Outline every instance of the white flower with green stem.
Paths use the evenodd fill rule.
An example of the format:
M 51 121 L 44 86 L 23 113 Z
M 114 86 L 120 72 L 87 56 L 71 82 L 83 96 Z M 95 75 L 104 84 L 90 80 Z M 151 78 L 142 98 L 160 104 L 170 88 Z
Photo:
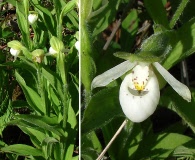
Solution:
M 63 42 L 56 37 L 52 36 L 52 38 L 50 40 L 50 45 L 49 52 L 45 55 L 49 56 L 53 56 L 56 57 L 56 55 L 60 52 L 65 52 L 66 51 L 64 46 Z
M 18 56 L 22 53 L 22 49 L 25 47 L 21 44 L 23 43 L 18 42 L 20 41 L 14 40 L 9 42 L 8 43 L 8 47 L 10 47 L 10 52 L 13 57 L 14 55 L 14 62 L 16 60 Z
M 151 115 L 153 114 L 159 102 L 160 96 L 160 91 L 159 82 L 156 76 L 156 72 L 159 72 L 162 76 L 171 86 L 179 95 L 189 102 L 191 101 L 191 93 L 187 86 L 181 83 L 177 80 L 159 63 L 166 57 L 169 52 L 171 48 L 169 44 L 169 40 L 166 34 L 162 33 L 151 36 L 142 45 L 141 50 L 136 54 L 123 53 L 121 52 L 115 53 L 115 56 L 128 60 L 114 67 L 100 75 L 94 78 L 92 82 L 92 89 L 98 87 L 106 86 L 107 85 L 127 72 L 130 71 L 126 76 L 123 81 L 120 87 L 119 96 L 119 100 L 123 111 L 127 118 L 134 122 L 141 122 L 147 119 Z
M 38 13 L 34 11 L 30 11 L 30 14 L 28 16 L 28 20 L 30 25 L 32 25 L 37 21 L 38 17 Z

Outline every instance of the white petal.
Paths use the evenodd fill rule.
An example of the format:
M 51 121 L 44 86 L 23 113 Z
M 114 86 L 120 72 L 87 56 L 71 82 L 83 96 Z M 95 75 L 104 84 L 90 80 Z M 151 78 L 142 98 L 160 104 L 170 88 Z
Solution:
M 92 89 L 98 87 L 106 86 L 108 84 L 121 76 L 125 73 L 133 68 L 136 64 L 136 62 L 131 63 L 131 62 L 127 60 L 127 61 L 124 62 L 112 68 L 100 75 L 99 75 L 93 79 L 91 87 Z
M 119 98 L 122 109 L 124 113 L 131 121 L 136 122 L 141 122 L 148 118 L 149 116 L 153 114 L 159 102 L 160 94 L 158 81 L 156 77 L 153 72 L 152 72 L 147 84 L 146 87 L 148 91 L 141 91 L 140 93 L 136 90 L 131 90 L 129 86 L 131 86 L 132 80 L 132 73 L 127 75 L 123 81 L 120 88 Z
M 57 53 L 59 53 L 51 47 L 50 46 L 48 55 L 53 55 Z
M 76 40 L 75 47 L 78 51 L 79 53 L 80 49 L 80 43 L 81 42 L 77 41 Z
M 12 56 L 17 57 L 19 54 L 20 52 L 21 51 L 16 49 L 10 48 L 10 52 Z
M 157 62 L 154 62 L 153 64 L 159 72 L 164 78 L 171 86 L 176 92 L 186 100 L 189 102 L 191 101 L 191 93 L 187 86 L 183 84 L 177 80 L 163 67 Z
M 32 24 L 38 19 L 38 15 L 36 14 L 29 14 L 28 19 L 29 23 Z

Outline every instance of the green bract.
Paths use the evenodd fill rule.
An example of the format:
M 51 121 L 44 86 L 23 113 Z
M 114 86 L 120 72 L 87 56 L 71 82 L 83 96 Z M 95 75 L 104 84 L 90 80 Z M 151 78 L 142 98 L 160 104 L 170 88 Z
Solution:
M 170 44 L 169 43 L 169 33 L 170 35 L 171 31 L 165 31 L 167 32 L 163 32 L 155 34 L 150 37 L 143 42 L 141 46 L 141 49 L 134 54 L 126 53 L 128 52 L 118 52 L 114 53 L 115 56 L 123 59 L 128 60 L 132 62 L 134 61 L 145 62 L 151 62 L 149 63 L 158 62 L 162 62 L 166 57 L 169 52 L 170 52 L 171 48 Z
M 65 50 L 65 48 L 63 42 L 56 37 L 53 36 L 50 40 L 50 44 L 53 49 L 58 52 L 64 52 Z
M 22 50 L 24 47 L 19 41 L 15 40 L 8 42 L 7 46 L 8 44 L 8 47 L 12 48 L 16 50 Z

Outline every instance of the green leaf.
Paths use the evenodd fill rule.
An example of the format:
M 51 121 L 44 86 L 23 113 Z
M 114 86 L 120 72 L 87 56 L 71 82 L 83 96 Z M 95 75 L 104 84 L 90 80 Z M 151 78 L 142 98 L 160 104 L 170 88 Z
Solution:
M 177 21 L 183 12 L 183 11 L 187 5 L 189 1 L 190 0 L 181 0 L 181 3 L 179 5 L 172 18 L 169 25 L 171 29 L 174 27 Z
M 6 122 L 7 123 L 11 120 L 12 116 L 12 114 L 13 110 L 12 112 L 11 100 L 9 100 L 8 94 L 2 102 L 1 101 L 0 108 L 0 125 L 1 123 L 0 128 L 0 135 L 2 136 L 3 131 L 6 126 Z
M 91 100 L 85 110 L 81 126 L 81 133 L 84 134 L 94 130 L 106 124 L 110 121 L 116 116 L 118 116 L 121 114 L 123 115 L 119 102 L 119 88 L 117 87 L 112 87 L 114 88 L 104 89 L 100 91 L 91 98 Z
M 181 21 L 181 24 L 185 24 L 187 22 L 191 19 L 194 18 L 194 9 L 195 1 L 189 1 L 187 4 L 187 5 L 184 9 L 181 15 L 180 16 L 178 22 L 179 20 L 179 24 Z M 181 4 L 181 0 L 176 2 L 176 1 L 173 3 L 174 0 L 170 0 L 171 6 L 173 13 L 176 13 L 176 10 L 178 10 L 178 6 Z
M 74 8 L 76 4 L 77 0 L 71 0 L 73 1 L 69 1 L 64 7 L 61 12 L 60 17 L 62 20 L 63 16 L 64 16 L 69 12 L 74 9 Z
M 163 61 L 167 56 L 167 54 L 171 51 L 170 40 L 170 36 L 174 33 L 171 31 L 164 31 L 166 32 L 162 32 L 154 34 L 144 41 L 141 46 L 141 50 L 137 52 L 139 53 L 132 54 L 124 52 L 118 52 L 114 53 L 114 56 L 127 60 L 129 60 L 132 62 L 136 61 L 145 62 L 150 62 L 150 63 Z
M 7 27 L 2 29 L 2 27 L 0 27 L 0 31 L 1 29 L 0 34 L 2 37 L 2 38 L 6 38 L 5 39 L 13 37 L 14 35 L 13 31 L 9 28 Z M 1 32 L 2 32 L 2 33 L 1 34 Z
M 45 131 L 40 131 L 35 128 L 32 128 L 24 126 L 24 127 L 19 125 L 19 128 L 26 134 L 30 137 L 31 141 L 36 148 L 41 148 L 41 145 L 43 141 L 47 135 L 46 135 Z
M 81 153 L 81 157 L 85 160 L 93 160 L 97 158 L 98 153 L 100 153 L 102 149 L 101 143 L 100 142 L 95 132 L 91 132 L 91 133 L 83 135 L 82 134 L 81 141 L 81 149 L 82 147 Z
M 89 23 L 91 27 L 92 28 L 93 28 L 92 32 L 93 34 L 92 36 L 94 37 L 100 33 L 107 28 L 110 24 L 115 18 L 117 11 L 118 8 L 121 0 L 117 0 L 113 1 L 105 1 L 102 6 L 102 8 L 98 8 L 100 9 L 92 12 L 91 12 L 90 16 Z M 86 5 L 88 5 L 87 3 Z M 95 12 L 97 13 L 94 13 Z
M 44 106 L 42 106 L 42 103 L 41 98 L 38 93 L 31 88 L 26 85 L 25 81 L 20 75 L 17 71 L 15 71 L 15 75 L 17 80 L 22 88 L 23 91 L 25 95 L 27 101 L 32 108 L 36 111 L 41 114 L 44 114 L 45 112 Z
M 182 117 L 182 118 L 189 126 L 193 131 L 195 134 L 195 121 L 194 117 L 195 107 L 195 92 L 194 88 L 191 92 L 192 97 L 192 101 L 191 102 L 187 102 L 180 97 L 173 89 L 169 87 L 169 88 L 166 89 L 164 93 L 161 97 L 161 105 L 166 106 L 167 106 L 174 111 L 179 115 Z
M 43 154 L 41 150 L 37 149 L 36 149 L 33 147 L 27 145 L 21 144 L 14 144 L 16 145 L 12 145 L 1 148 L 1 151 L 5 152 L 12 153 L 19 155 L 26 156 L 32 155 L 33 156 L 42 156 L 43 158 Z
M 68 119 L 67 121 L 70 125 L 71 126 L 67 127 L 66 128 L 67 133 L 68 131 L 69 137 L 66 142 L 68 144 L 67 147 L 65 155 L 65 159 L 68 160 L 72 160 L 73 155 L 75 147 L 75 139 L 77 138 L 75 138 L 77 135 L 77 131 L 75 129 L 77 126 L 77 121 L 76 116 L 73 109 L 71 105 L 71 103 L 69 103 L 68 115 Z
M 163 63 L 163 66 L 167 69 L 171 68 L 173 66 L 183 59 L 189 56 L 193 53 L 195 52 L 195 18 L 194 18 L 189 21 L 189 22 L 185 24 L 180 28 L 170 37 L 170 41 L 172 48 L 172 49 L 169 55 Z
M 29 8 L 27 8 L 28 6 L 27 7 L 27 2 L 25 1 L 16 1 L 16 6 L 17 20 L 19 21 L 17 21 L 22 34 L 22 36 L 23 42 L 28 49 L 31 49 L 31 45 L 30 34 L 28 20 L 27 15 L 28 17 L 28 13 L 25 12 L 27 12 Z
M 79 20 L 77 12 L 76 12 L 73 10 L 67 14 L 67 16 L 70 20 L 74 26 L 75 27 L 77 28 L 75 29 L 79 29 L 79 21 L 78 23 Z
M 137 54 L 140 54 L 140 56 L 145 55 L 143 56 L 147 55 L 147 52 L 150 52 L 152 58 L 153 56 L 156 57 L 162 58 L 161 59 L 161 61 L 165 59 L 168 53 L 169 53 L 171 49 L 170 40 L 170 36 L 174 33 L 171 31 L 166 31 L 162 32 L 154 34 L 148 38 L 142 43 L 141 48 L 141 52 Z
M 60 13 L 62 9 L 62 5 L 60 1 L 58 0 L 52 0 L 53 2 L 56 14 L 56 15 L 59 19 L 60 16 Z
M 36 129 L 40 131 L 42 131 L 44 130 L 52 132 L 60 136 L 62 136 L 66 137 L 66 135 L 62 129 L 59 125 L 57 121 L 57 117 L 49 118 L 51 117 L 44 116 L 28 115 L 18 115 L 13 117 L 17 118 L 7 124 L 18 125 L 20 127 L 27 127 Z
M 191 158 L 189 157 L 194 157 L 195 151 L 195 141 L 193 138 L 192 140 L 182 145 L 177 147 L 172 154 L 172 156 L 177 157 L 185 157 L 185 158 L 187 157 Z
M 62 101 L 64 98 L 63 89 L 61 84 L 63 83 L 59 80 L 59 79 L 57 74 L 48 69 L 44 67 L 42 69 L 42 74 L 48 81 L 56 92 L 58 95 L 59 93 L 59 97 L 61 98 Z
M 193 156 L 195 153 L 195 149 L 193 148 L 188 148 L 182 145 L 182 146 L 177 147 L 174 151 L 173 154 L 174 157 L 193 157 Z
M 16 1 L 14 0 L 6 0 L 7 2 L 13 4 L 11 5 L 16 6 Z
M 121 43 L 121 47 L 123 51 L 130 51 L 133 44 L 134 43 L 136 34 L 138 30 L 138 22 L 139 22 L 137 10 L 133 9 L 132 9 L 130 13 L 127 16 L 122 22 L 121 38 L 120 39 Z
M 161 133 L 163 134 L 158 134 L 156 135 L 150 134 L 144 138 L 140 144 L 138 149 L 135 154 L 134 159 L 145 159 L 149 158 L 154 159 L 165 159 L 173 152 L 175 148 L 191 140 L 191 138 L 180 134 L 174 133 Z
M 37 0 L 31 0 L 31 4 L 37 9 L 38 9 L 38 12 L 41 17 L 40 17 L 41 19 L 44 23 L 47 28 L 47 29 L 52 35 L 56 36 L 55 27 L 56 26 L 55 23 L 57 22 L 55 22 L 53 17 L 50 11 L 46 8 L 41 6 L 41 2 Z
M 108 5 L 108 1 L 106 0 L 103 2 L 103 6 L 100 6 L 100 8 L 92 12 L 91 13 L 89 17 L 88 18 L 88 19 L 92 19 L 94 17 L 99 15 L 97 14 L 99 14 L 104 11 L 104 10 Z M 95 1 L 94 3 L 96 3 Z M 93 3 L 93 5 L 94 5 L 94 4 Z
M 58 145 L 59 141 L 57 140 L 53 137 L 47 137 L 43 140 L 42 145 L 42 149 L 44 153 L 46 159 L 50 159 L 49 158 L 54 156 L 53 153 L 54 153 L 54 149 L 56 144 Z
M 151 17 L 155 24 L 160 24 L 166 28 L 168 29 L 169 27 L 168 21 L 166 13 L 166 11 L 161 0 L 155 1 L 148 0 L 144 0 L 144 5 L 146 8 Z

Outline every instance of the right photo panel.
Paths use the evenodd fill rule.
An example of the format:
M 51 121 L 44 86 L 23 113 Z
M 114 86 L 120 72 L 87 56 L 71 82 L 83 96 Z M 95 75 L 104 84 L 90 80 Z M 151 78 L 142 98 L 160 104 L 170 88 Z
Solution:
M 195 89 L 195 19 L 194 17 L 195 1 L 183 0 L 160 0 L 156 1 L 146 0 L 80 0 L 80 99 L 80 159 L 85 160 L 151 160 L 164 159 L 168 160 L 189 159 L 195 159 Z

